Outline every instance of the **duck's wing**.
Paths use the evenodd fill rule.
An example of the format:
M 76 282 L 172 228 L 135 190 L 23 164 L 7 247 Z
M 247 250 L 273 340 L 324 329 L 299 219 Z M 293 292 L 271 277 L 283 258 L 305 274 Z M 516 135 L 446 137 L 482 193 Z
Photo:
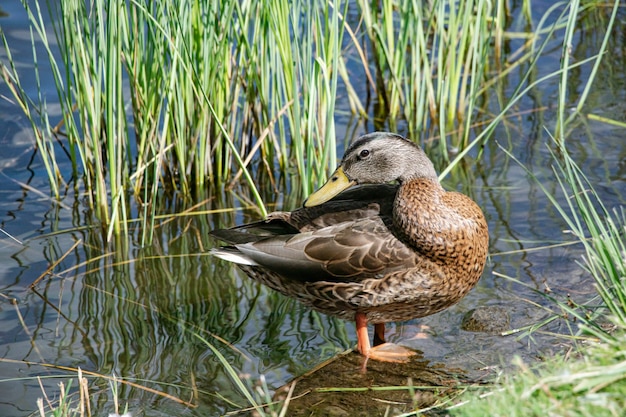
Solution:
M 217 229 L 210 232 L 212 236 L 230 244 L 240 244 L 253 242 L 272 237 L 286 235 L 292 235 L 302 232 L 312 231 L 343 223 L 357 219 L 376 218 L 380 217 L 385 223 L 390 224 L 393 203 L 398 185 L 368 185 L 355 187 L 340 194 L 325 204 L 308 208 L 300 208 L 292 212 L 272 212 L 263 220 L 226 229 Z
M 393 185 L 366 185 L 345 191 L 328 202 L 318 206 L 299 209 L 293 212 L 272 212 L 266 220 L 226 229 L 212 231 L 211 235 L 232 245 L 211 250 L 214 255 L 229 261 L 246 265 L 257 265 L 293 280 L 347 282 L 382 276 L 416 262 L 416 254 L 393 235 L 391 222 L 392 208 L 397 186 Z
M 312 261 L 321 264 L 325 272 L 337 281 L 358 281 L 369 278 L 376 277 L 380 278 L 392 272 L 414 266 L 419 261 L 415 252 L 396 237 L 386 223 L 380 218 L 370 218 L 350 222 L 321 230 L 317 233 L 313 232 L 313 237 L 307 244 L 304 250 L 305 256 Z M 321 232 L 331 229 L 332 233 L 324 236 Z
M 394 236 L 384 223 L 379 219 L 361 219 L 361 220 L 346 222 L 313 231 L 289 235 L 282 235 L 213 250 L 213 254 L 227 260 L 248 265 L 257 265 L 292 280 L 305 282 L 310 281 L 348 282 L 360 281 L 369 278 L 381 278 L 391 272 L 412 266 L 417 262 L 416 254 Z
M 299 233 L 299 230 L 292 225 L 285 216 L 278 216 L 279 213 L 272 213 L 278 215 L 273 218 L 271 217 L 267 219 L 226 229 L 218 229 L 210 231 L 210 235 L 229 244 L 241 244 L 259 241 L 260 240 L 283 235 L 291 235 Z
M 366 185 L 353 187 L 341 193 L 326 203 L 316 206 L 298 209 L 288 214 L 288 220 L 289 224 L 301 231 L 308 231 L 320 229 L 357 219 L 374 218 L 380 218 L 390 225 L 394 200 L 398 189 L 398 185 L 380 184 L 378 185 Z

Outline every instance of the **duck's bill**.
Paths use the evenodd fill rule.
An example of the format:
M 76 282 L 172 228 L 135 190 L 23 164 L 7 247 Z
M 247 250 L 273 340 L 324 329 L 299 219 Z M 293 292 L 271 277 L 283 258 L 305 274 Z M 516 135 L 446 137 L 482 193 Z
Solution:
M 356 181 L 350 180 L 345 174 L 342 167 L 340 165 L 324 185 L 307 198 L 304 203 L 304 207 L 313 207 L 325 203 L 343 191 L 357 184 Z

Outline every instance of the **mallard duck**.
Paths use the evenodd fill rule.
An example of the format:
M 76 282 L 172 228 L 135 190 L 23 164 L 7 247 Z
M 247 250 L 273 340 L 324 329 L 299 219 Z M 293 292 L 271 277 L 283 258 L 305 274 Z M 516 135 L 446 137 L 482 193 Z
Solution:
M 366 357 L 391 361 L 405 360 L 411 353 L 405 349 L 389 349 L 385 339 L 385 323 L 408 320 L 433 314 L 454 304 L 467 294 L 480 278 L 485 264 L 488 246 L 488 227 L 481 209 L 466 195 L 444 190 L 440 184 L 433 164 L 419 146 L 401 136 L 392 133 L 376 132 L 359 137 L 346 150 L 340 165 L 325 184 L 304 202 L 303 207 L 291 212 L 273 212 L 265 220 L 232 228 L 211 231 L 213 236 L 231 245 L 211 250 L 215 256 L 239 264 L 246 273 L 256 280 L 323 313 L 356 321 L 358 351 Z M 375 324 L 374 347 L 370 345 L 367 323 Z

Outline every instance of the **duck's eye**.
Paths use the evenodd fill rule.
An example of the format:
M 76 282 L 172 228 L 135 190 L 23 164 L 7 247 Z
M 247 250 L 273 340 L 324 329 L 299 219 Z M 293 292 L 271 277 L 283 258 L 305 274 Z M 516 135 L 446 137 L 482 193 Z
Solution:
M 366 158 L 369 156 L 370 152 L 368 149 L 364 149 L 360 151 L 359 156 L 361 159 Z

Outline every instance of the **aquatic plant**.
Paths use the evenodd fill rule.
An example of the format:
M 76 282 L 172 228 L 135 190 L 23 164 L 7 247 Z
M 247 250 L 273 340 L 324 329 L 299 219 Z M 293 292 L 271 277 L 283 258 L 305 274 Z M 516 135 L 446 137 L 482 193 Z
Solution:
M 606 45 L 616 22 L 619 2 L 608 5 L 611 12 L 606 21 L 607 27 L 600 50 L 594 60 L 593 68 L 576 103 L 572 104 L 568 87 L 571 68 L 570 46 L 578 14 L 592 3 L 580 6 L 579 2 L 569 2 L 570 11 L 562 51 L 557 120 L 550 146 L 553 174 L 564 200 L 559 198 L 553 190 L 548 190 L 534 173 L 527 169 L 527 174 L 533 178 L 568 226 L 567 230 L 583 248 L 583 254 L 578 265 L 594 279 L 597 295 L 586 301 L 575 301 L 568 295 L 564 297 L 547 289 L 543 295 L 551 302 L 545 308 L 549 313 L 546 319 L 523 328 L 523 335 L 531 337 L 535 331 L 556 320 L 564 321 L 571 331 L 571 335 L 562 335 L 573 348 L 564 355 L 548 358 L 546 364 L 530 365 L 518 358 L 513 361 L 519 370 L 503 378 L 494 386 L 481 390 L 472 389 L 463 397 L 463 401 L 448 410 L 452 416 L 476 416 L 487 412 L 492 415 L 515 416 L 542 414 L 616 416 L 624 412 L 626 387 L 626 359 L 623 354 L 626 343 L 626 215 L 623 207 L 609 208 L 601 199 L 596 187 L 569 154 L 567 136 L 579 122 L 584 105 L 606 50 Z M 574 108 L 572 112 L 566 117 L 568 110 Z
M 591 344 L 581 351 L 579 357 L 572 361 L 562 356 L 550 358 L 547 363 L 539 366 L 532 366 L 517 358 L 513 360 L 517 371 L 503 377 L 496 386 L 489 387 L 487 392 L 483 389 L 479 391 L 475 388 L 468 389 L 461 402 L 447 409 L 447 415 L 470 417 L 488 415 L 496 417 L 521 417 L 546 414 L 555 415 L 605 416 L 610 417 L 622 415 L 626 402 L 626 360 L 623 347 L 626 343 L 625 328 L 621 328 L 614 343 Z
M 412 139 L 419 141 L 432 132 L 438 132 L 445 159 L 448 135 L 457 130 L 452 148 L 469 147 L 470 122 L 486 79 L 484 71 L 492 53 L 491 43 L 503 26 L 488 0 L 414 2 L 406 0 L 396 3 L 304 1 L 274 2 L 269 0 L 212 2 L 200 0 L 175 4 L 165 1 L 99 1 L 63 0 L 57 4 L 47 3 L 51 19 L 46 17 L 42 2 L 21 0 L 30 18 L 36 77 L 39 81 L 40 61 L 49 66 L 55 81 L 56 99 L 45 97 L 39 85 L 36 97 L 30 97 L 22 84 L 3 35 L 9 63 L 0 63 L 0 72 L 35 131 L 38 149 L 47 171 L 53 196 L 60 199 L 69 187 L 83 193 L 110 240 L 113 234 L 128 233 L 128 220 L 136 215 L 143 221 L 143 241 L 148 241 L 161 196 L 191 202 L 201 189 L 242 181 L 241 195 L 249 193 L 262 215 L 266 210 L 261 188 L 276 192 L 278 176 L 293 183 L 299 195 L 307 195 L 336 164 L 336 95 L 348 96 L 352 113 L 366 118 L 371 104 L 356 92 L 366 86 L 381 103 L 374 117 L 374 126 L 397 129 L 399 120 L 406 119 Z M 61 104 L 61 117 L 52 114 L 47 108 L 52 101 Z M 47 54 L 43 59 L 36 52 L 40 42 Z M 346 18 L 358 14 L 363 23 Z M 71 172 L 61 169 L 71 163 Z

